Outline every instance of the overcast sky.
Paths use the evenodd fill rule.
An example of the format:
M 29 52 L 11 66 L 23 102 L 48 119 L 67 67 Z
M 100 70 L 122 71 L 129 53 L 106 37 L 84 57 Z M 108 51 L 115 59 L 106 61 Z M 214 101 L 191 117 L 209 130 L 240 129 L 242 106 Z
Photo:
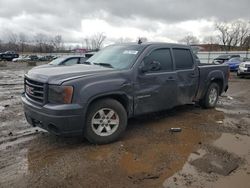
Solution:
M 1 40 L 7 33 L 11 31 L 19 33 L 20 32 L 33 36 L 38 33 L 42 33 L 50 35 L 61 34 L 65 42 L 81 43 L 82 39 L 96 33 L 104 32 L 107 37 L 106 43 L 112 42 L 122 37 L 128 40 L 135 40 L 138 36 L 147 37 L 149 41 L 158 41 L 175 42 L 189 34 L 197 36 L 201 39 L 209 35 L 214 34 L 214 22 L 219 21 L 230 21 L 240 19 L 250 21 L 250 0 L 155 0 L 68 0 L 0 0 L 0 38 Z

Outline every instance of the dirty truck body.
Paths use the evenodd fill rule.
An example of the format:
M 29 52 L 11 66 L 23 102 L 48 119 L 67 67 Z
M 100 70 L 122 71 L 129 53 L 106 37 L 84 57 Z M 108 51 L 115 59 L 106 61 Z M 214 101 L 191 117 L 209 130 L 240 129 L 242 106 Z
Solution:
M 56 135 L 83 135 L 91 142 L 99 144 L 108 143 L 113 141 L 120 137 L 126 127 L 128 118 L 139 115 L 168 109 L 181 105 L 198 102 L 203 106 L 207 108 L 211 108 L 215 106 L 219 95 L 228 89 L 228 65 L 200 65 L 194 56 L 189 46 L 163 43 L 148 43 L 138 44 L 130 43 L 110 46 L 103 49 L 88 60 L 89 65 L 85 64 L 63 67 L 35 69 L 30 70 L 25 76 L 25 91 L 22 96 L 22 100 L 24 105 L 24 110 L 27 121 L 34 126 L 38 126 Z

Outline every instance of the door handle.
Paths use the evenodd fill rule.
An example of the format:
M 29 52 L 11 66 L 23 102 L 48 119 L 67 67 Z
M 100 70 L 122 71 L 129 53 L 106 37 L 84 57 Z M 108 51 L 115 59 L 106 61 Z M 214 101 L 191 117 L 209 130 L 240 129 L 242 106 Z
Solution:
M 175 80 L 174 77 L 171 76 L 166 79 L 169 80 L 172 81 L 170 80 Z
M 194 73 L 192 73 L 188 76 L 192 78 L 198 77 L 198 75 Z

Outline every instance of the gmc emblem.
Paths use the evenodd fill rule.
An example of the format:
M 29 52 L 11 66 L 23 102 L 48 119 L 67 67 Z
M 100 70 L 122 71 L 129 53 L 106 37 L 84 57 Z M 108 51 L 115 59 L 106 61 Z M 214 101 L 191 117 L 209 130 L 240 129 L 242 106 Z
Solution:
M 33 90 L 35 89 L 27 85 L 26 86 L 26 93 L 33 95 L 34 95 L 34 91 Z

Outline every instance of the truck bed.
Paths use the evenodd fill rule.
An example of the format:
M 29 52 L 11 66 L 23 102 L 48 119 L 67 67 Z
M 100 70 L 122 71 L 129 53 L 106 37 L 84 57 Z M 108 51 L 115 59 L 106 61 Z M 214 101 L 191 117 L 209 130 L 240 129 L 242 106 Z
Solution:
M 229 69 L 228 65 L 220 64 L 221 65 L 207 64 L 199 64 L 198 66 L 200 78 L 199 77 L 199 82 L 198 91 L 196 97 L 196 99 L 201 99 L 206 91 L 210 82 L 214 79 L 214 77 L 209 75 L 215 75 L 218 77 L 222 78 L 223 81 L 220 86 L 221 88 L 221 92 L 225 91 L 227 89 L 228 85 L 227 81 L 229 76 Z

